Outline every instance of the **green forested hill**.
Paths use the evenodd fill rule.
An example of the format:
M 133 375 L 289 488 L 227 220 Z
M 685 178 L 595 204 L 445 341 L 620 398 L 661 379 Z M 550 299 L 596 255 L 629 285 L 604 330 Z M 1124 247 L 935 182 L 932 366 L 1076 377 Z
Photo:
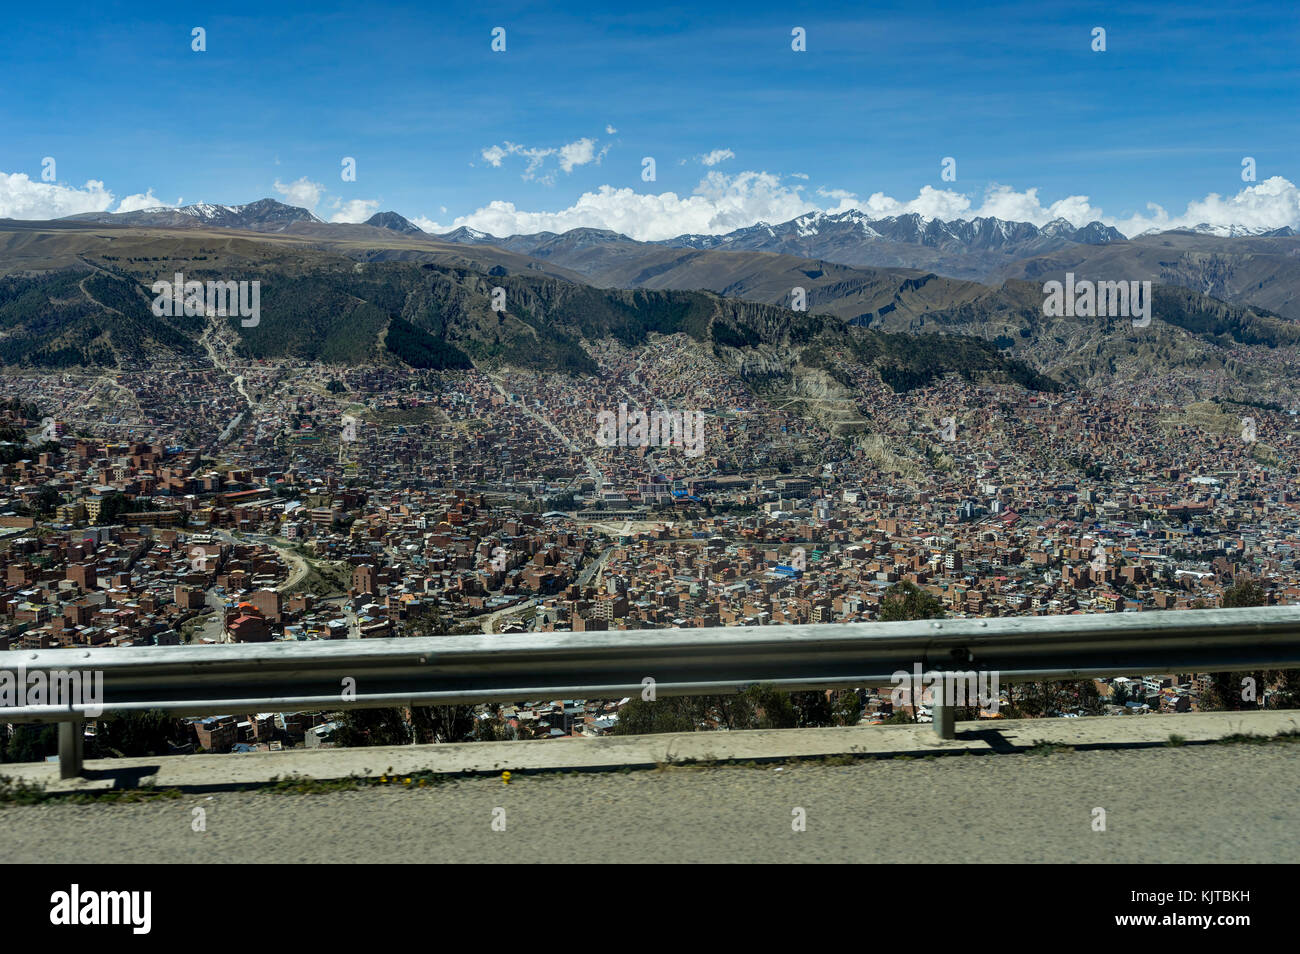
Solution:
M 171 277 L 155 267 L 85 267 L 0 279 L 0 359 L 9 364 L 45 367 L 84 365 L 131 367 L 205 360 L 198 339 L 211 322 L 224 322 L 239 342 L 235 349 L 250 358 L 287 358 L 335 363 L 397 363 L 419 368 L 465 368 L 477 364 L 503 364 L 579 374 L 596 370 L 581 342 L 610 338 L 635 347 L 653 334 L 683 333 L 719 354 L 773 347 L 815 366 L 823 349 L 848 344 L 861 362 L 878 367 L 884 381 L 898 391 L 919 386 L 948 371 L 1015 381 L 1031 388 L 1054 384 L 980 339 L 951 335 L 892 335 L 853 326 L 831 316 L 810 314 L 699 292 L 601 289 L 537 275 L 491 275 L 471 270 L 402 262 L 325 262 L 314 268 L 265 268 L 245 273 L 260 281 L 260 319 L 255 327 L 244 327 L 239 317 L 154 317 L 152 281 Z M 196 263 L 184 272 L 186 280 L 237 280 L 245 277 Z M 506 308 L 501 314 L 492 309 L 493 288 L 504 289 Z

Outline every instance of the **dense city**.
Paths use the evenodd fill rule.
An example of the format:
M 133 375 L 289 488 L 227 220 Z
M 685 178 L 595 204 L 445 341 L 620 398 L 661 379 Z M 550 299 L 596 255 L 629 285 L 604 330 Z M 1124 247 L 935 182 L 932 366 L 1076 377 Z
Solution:
M 877 620 L 890 597 L 912 593 L 937 614 L 957 617 L 1129 612 L 1220 607 L 1234 590 L 1257 604 L 1300 603 L 1300 429 L 1294 411 L 1160 400 L 1160 392 L 1039 392 L 948 377 L 900 394 L 861 375 L 859 397 L 829 414 L 758 396 L 678 336 L 660 336 L 635 353 L 609 342 L 591 348 L 601 374 L 578 384 L 566 376 L 249 363 L 242 366 L 96 374 L 8 372 L 0 511 L 5 618 L 0 648 L 31 649 L 206 644 L 462 634 L 617 631 Z M 1041 715 L 1162 713 L 1201 709 L 1207 673 L 1133 673 L 1057 699 Z M 194 718 L 192 750 L 222 752 L 334 743 L 331 712 Z M 480 709 L 502 738 L 548 738 L 616 732 L 623 700 L 532 700 Z M 594 421 L 617 406 L 698 412 L 705 428 L 702 454 L 665 440 L 601 447 Z M 886 690 L 866 690 L 838 722 L 927 719 L 925 700 L 900 706 Z

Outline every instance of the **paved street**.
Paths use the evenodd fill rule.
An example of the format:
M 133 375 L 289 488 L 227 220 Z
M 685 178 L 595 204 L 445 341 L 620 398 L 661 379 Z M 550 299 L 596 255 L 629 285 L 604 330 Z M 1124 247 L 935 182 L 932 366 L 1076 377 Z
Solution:
M 495 778 L 458 779 L 423 789 L 382 789 L 314 795 L 280 795 L 263 792 L 221 793 L 134 804 L 50 805 L 0 808 L 0 856 L 12 862 L 587 862 L 1058 862 L 1127 863 L 1300 861 L 1300 745 L 1231 745 L 883 760 L 833 766 L 678 768 L 552 776 L 517 776 L 508 787 Z M 205 809 L 207 831 L 191 830 L 196 806 Z M 1093 831 L 1094 808 L 1106 809 L 1106 832 Z M 806 812 L 806 831 L 792 831 L 796 807 Z M 505 809 L 505 831 L 492 830 L 495 809 Z

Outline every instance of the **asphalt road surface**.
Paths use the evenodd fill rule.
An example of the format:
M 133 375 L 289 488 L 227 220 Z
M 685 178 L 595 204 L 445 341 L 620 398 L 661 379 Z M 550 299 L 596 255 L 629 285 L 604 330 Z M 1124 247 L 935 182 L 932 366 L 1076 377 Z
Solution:
M 874 862 L 944 863 L 1027 862 L 1300 862 L 1300 744 L 1230 745 L 868 761 L 844 766 L 806 763 L 777 768 L 737 766 L 515 777 L 507 787 L 497 778 L 459 778 L 425 788 L 384 788 L 310 795 L 230 792 L 137 803 L 63 804 L 0 807 L 0 856 L 10 863 L 57 862 L 313 862 Z M 204 809 L 206 831 L 193 831 L 194 808 Z M 1105 809 L 1105 831 L 1095 831 L 1096 807 Z M 801 808 L 807 829 L 793 830 Z

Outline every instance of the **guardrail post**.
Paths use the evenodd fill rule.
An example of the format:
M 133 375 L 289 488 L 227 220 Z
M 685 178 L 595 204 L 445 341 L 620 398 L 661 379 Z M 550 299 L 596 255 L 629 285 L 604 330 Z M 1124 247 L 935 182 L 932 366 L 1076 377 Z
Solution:
M 84 722 L 80 720 L 60 721 L 58 725 L 58 754 L 60 777 L 64 779 L 77 777 L 82 773 L 84 744 Z
M 942 739 L 950 740 L 955 739 L 955 706 L 937 704 L 932 706 L 932 725 L 937 735 Z

